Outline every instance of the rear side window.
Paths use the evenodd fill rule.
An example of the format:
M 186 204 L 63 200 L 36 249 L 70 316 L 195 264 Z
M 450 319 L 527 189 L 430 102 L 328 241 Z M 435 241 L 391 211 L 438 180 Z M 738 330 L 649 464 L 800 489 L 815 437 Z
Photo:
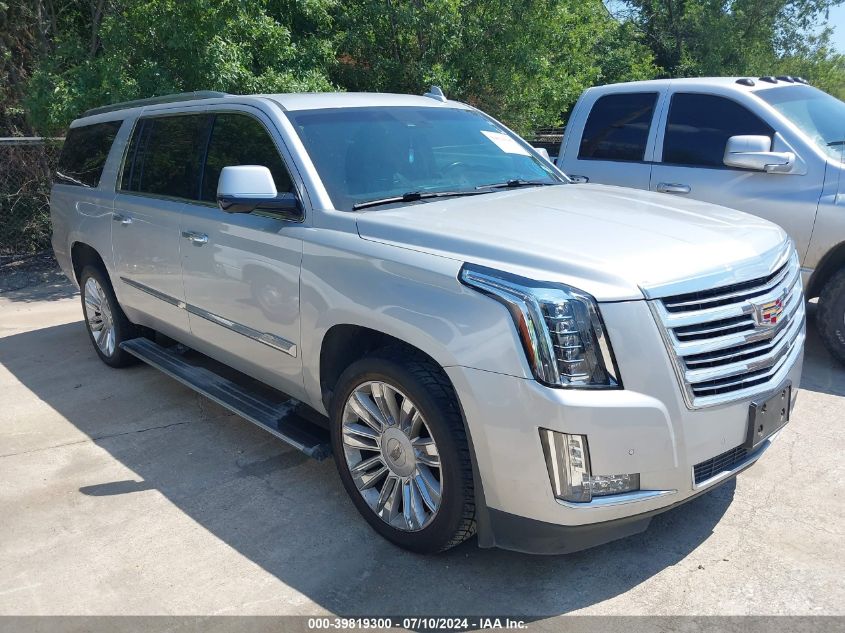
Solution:
M 663 146 L 663 162 L 672 164 L 709 167 L 724 167 L 723 161 L 726 144 L 729 138 L 736 135 L 760 135 L 772 137 L 774 132 L 771 127 L 743 106 L 729 99 L 711 95 L 688 93 L 677 93 L 672 97 Z
M 208 119 L 207 115 L 182 115 L 141 119 L 137 124 L 130 143 L 121 181 L 121 190 L 177 198 L 196 199 L 198 193 L 200 154 L 205 141 Z
M 278 192 L 292 192 L 292 182 L 274 142 L 264 127 L 258 120 L 244 114 L 217 114 L 214 118 L 214 122 L 203 175 L 201 199 L 205 201 L 215 201 L 219 175 L 225 166 L 250 165 L 259 165 L 266 166 L 272 174 Z
M 99 181 L 107 158 L 113 142 L 123 121 L 111 121 L 96 124 L 73 128 L 68 131 L 62 148 L 56 173 L 56 180 L 61 183 L 95 188 L 99 185 Z
M 598 99 L 593 106 L 586 123 L 579 150 L 578 159 L 595 159 L 621 161 L 644 161 L 647 141 L 658 93 L 626 93 L 606 95 Z

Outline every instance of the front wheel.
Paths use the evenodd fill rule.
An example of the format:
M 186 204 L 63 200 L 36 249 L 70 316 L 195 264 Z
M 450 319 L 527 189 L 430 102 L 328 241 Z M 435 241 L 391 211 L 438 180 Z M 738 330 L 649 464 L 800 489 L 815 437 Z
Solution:
M 826 347 L 840 362 L 845 363 L 845 269 L 838 271 L 825 285 L 820 294 L 817 315 L 817 328 Z
M 441 369 L 431 361 L 401 350 L 385 350 L 354 363 L 341 375 L 331 411 L 333 453 L 342 481 L 358 510 L 377 532 L 400 547 L 422 553 L 432 553 L 449 549 L 470 537 L 475 532 L 473 478 L 467 439 L 457 401 L 451 385 Z
M 118 303 L 107 275 L 98 267 L 86 266 L 80 276 L 81 300 L 87 331 L 97 354 L 103 362 L 113 367 L 123 367 L 135 362 L 135 358 L 120 348 L 120 343 L 138 336 L 137 328 L 128 319 Z

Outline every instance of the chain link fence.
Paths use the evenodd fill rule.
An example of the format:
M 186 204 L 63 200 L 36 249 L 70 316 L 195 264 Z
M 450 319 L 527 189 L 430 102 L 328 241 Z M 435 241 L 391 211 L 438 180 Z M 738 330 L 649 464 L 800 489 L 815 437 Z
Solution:
M 34 138 L 0 138 L 0 264 L 15 260 L 47 250 L 50 246 L 50 228 L 49 195 L 52 178 L 61 148 L 62 139 Z

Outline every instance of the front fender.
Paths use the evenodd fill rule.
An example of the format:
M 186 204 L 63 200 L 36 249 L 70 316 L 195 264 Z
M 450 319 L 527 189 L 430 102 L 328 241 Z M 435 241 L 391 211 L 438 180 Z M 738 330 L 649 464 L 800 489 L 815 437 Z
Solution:
M 335 325 L 356 325 L 378 331 L 408 343 L 432 357 L 443 367 L 460 366 L 523 377 L 531 377 L 512 319 L 503 305 L 462 285 L 457 279 L 462 262 L 389 245 L 363 240 L 358 235 L 340 231 L 319 231 L 318 241 L 305 241 L 301 275 L 302 355 L 305 387 L 312 405 L 322 410 L 319 363 L 321 346 L 327 331 Z

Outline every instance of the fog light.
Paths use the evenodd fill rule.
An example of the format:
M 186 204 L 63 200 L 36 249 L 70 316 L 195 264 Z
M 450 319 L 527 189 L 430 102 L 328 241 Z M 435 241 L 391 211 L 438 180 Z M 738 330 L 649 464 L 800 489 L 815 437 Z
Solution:
M 554 495 L 560 499 L 571 502 L 589 502 L 594 497 L 611 495 L 640 490 L 640 474 L 592 475 L 587 436 L 554 432 L 547 429 L 540 429 L 541 442 Z

